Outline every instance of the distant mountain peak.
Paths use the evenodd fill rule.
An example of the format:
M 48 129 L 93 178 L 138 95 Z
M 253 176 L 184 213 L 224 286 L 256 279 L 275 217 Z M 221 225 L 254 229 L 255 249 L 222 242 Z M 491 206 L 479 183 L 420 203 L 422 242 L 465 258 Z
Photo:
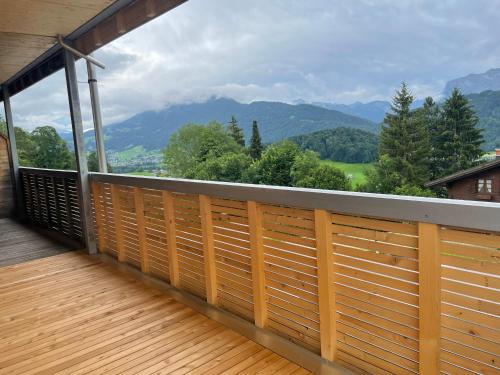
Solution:
M 444 96 L 449 96 L 454 88 L 458 88 L 464 94 L 480 93 L 489 90 L 496 91 L 500 90 L 500 68 L 492 68 L 483 73 L 474 73 L 466 75 L 466 76 L 454 79 L 446 83 L 443 93 Z

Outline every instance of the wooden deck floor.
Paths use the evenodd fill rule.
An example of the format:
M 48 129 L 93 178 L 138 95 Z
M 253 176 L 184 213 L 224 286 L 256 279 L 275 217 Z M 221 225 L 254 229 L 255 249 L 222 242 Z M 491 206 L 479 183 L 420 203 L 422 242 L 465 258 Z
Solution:
M 310 374 L 306 370 L 171 298 L 162 292 L 146 285 L 136 279 L 121 273 L 111 265 L 102 262 L 97 258 L 90 258 L 78 252 L 64 254 L 0 268 L 0 374 L 184 374 Z
M 0 218 L 0 267 L 10 265 L 59 254 L 72 250 L 73 248 L 67 245 L 57 242 L 42 235 L 36 232 L 24 225 L 18 222 L 8 218 Z

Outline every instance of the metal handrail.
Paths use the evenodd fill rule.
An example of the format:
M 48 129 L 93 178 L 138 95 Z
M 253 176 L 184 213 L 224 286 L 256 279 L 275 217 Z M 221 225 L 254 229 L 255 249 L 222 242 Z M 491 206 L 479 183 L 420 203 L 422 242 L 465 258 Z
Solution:
M 153 189 L 172 191 L 193 194 L 202 194 L 237 200 L 253 200 L 266 203 L 311 209 L 321 209 L 354 215 L 362 215 L 381 218 L 433 223 L 443 225 L 489 231 L 500 232 L 500 203 L 403 196 L 380 194 L 337 191 L 275 186 L 206 181 L 153 177 L 149 177 L 98 173 L 89 173 L 91 181 Z

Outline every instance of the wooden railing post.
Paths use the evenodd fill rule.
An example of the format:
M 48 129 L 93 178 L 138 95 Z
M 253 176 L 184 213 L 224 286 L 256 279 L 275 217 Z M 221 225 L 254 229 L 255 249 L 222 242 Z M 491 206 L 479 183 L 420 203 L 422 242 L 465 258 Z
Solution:
M 167 191 L 162 192 L 164 214 L 164 218 L 166 229 L 166 234 L 168 250 L 169 268 L 170 282 L 172 286 L 180 287 L 179 270 L 176 240 L 175 215 L 174 211 L 173 198 L 171 193 Z
M 66 177 L 62 179 L 64 191 L 64 197 L 65 209 L 66 217 L 68 224 L 69 235 L 74 238 L 74 227 L 72 211 L 70 199 L 70 192 Z M 36 179 L 35 182 L 36 184 Z
M 255 325 L 261 328 L 265 327 L 267 322 L 267 307 L 265 283 L 264 261 L 262 211 L 260 205 L 254 201 L 248 201 L 247 204 L 251 251 L 251 263 L 252 277 Z
M 134 201 L 136 214 L 136 218 L 138 237 L 140 259 L 141 271 L 145 273 L 150 273 L 150 266 L 149 257 L 147 252 L 146 239 L 145 223 L 144 206 L 144 197 L 143 190 L 138 187 L 134 187 Z
M 199 198 L 203 242 L 204 260 L 204 265 L 206 285 L 207 302 L 211 304 L 217 304 L 217 290 L 216 271 L 215 256 L 213 232 L 213 225 L 210 196 L 200 195 Z
M 103 212 L 100 198 L 102 194 L 104 200 L 104 195 L 102 192 L 101 185 L 95 182 L 92 182 L 91 186 L 94 202 L 94 206 L 96 227 L 96 231 L 98 235 L 98 249 L 101 253 L 105 251 L 105 236 L 103 224 L 102 220 L 103 216 Z
M 438 224 L 418 223 L 419 238 L 418 255 L 419 261 L 419 361 L 420 366 L 419 371 L 420 374 L 440 374 L 440 355 L 441 299 L 441 267 Z
M 333 249 L 331 214 L 324 210 L 314 209 L 316 245 L 317 249 L 318 287 L 319 310 L 320 316 L 320 326 L 321 356 L 329 361 L 333 361 L 336 356 L 336 344 L 337 340 L 336 329 L 336 311 L 335 294 L 333 288 L 334 284 Z
M 116 243 L 118 256 L 118 261 L 125 261 L 125 252 L 123 238 L 122 218 L 120 206 L 120 200 L 119 198 L 120 194 L 118 185 L 113 184 L 111 187 L 111 195 L 113 210 L 113 215 L 115 226 Z

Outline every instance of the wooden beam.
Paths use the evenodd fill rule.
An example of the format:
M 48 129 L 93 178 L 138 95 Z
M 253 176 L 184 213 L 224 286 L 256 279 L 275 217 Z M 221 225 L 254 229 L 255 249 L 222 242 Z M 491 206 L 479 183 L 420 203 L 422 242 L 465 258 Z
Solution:
M 216 269 L 213 230 L 213 224 L 210 197 L 203 195 L 199 195 L 200 211 L 203 241 L 204 261 L 204 265 L 206 285 L 207 302 L 213 305 L 217 305 L 217 290 Z
M 97 252 L 93 222 L 91 202 L 91 194 L 86 153 L 83 130 L 83 126 L 78 88 L 75 65 L 75 58 L 69 51 L 65 50 L 64 55 L 66 79 L 74 144 L 78 176 L 79 198 L 83 237 L 87 250 L 89 254 L 96 254 Z
M 101 202 L 101 194 L 104 201 L 104 195 L 102 192 L 102 185 L 93 181 L 91 185 L 94 204 L 95 218 L 96 226 L 98 237 L 98 249 L 101 253 L 105 252 L 105 243 L 106 245 L 104 227 L 102 222 L 104 215 Z
M 120 205 L 120 191 L 118 185 L 111 185 L 111 195 L 113 210 L 113 215 L 115 227 L 116 242 L 117 250 L 117 256 L 119 261 L 123 262 L 126 258 L 123 239 L 123 235 L 122 216 Z
M 130 31 L 140 26 L 154 18 L 171 10 L 188 0 L 136 0 L 129 5 L 115 12 L 110 16 L 103 20 L 89 31 L 80 36 L 76 40 L 76 48 L 87 55 L 101 46 L 113 41 L 121 35 Z M 100 35 L 97 39 L 95 35 Z
M 336 345 L 337 341 L 336 326 L 336 308 L 334 288 L 333 246 L 331 214 L 324 210 L 314 209 L 315 225 L 315 231 L 317 252 L 318 284 L 318 293 L 320 320 L 320 328 L 321 356 L 330 361 L 336 360 Z
M 19 173 L 19 164 L 14 126 L 11 106 L 10 101 L 10 96 L 7 85 L 2 85 L 5 118 L 7 126 L 7 135 L 9 143 L 8 146 L 8 154 L 11 171 L 11 179 L 13 191 L 15 199 L 15 213 L 21 220 L 24 216 L 24 212 L 25 212 L 22 186 L 21 181 L 21 177 Z
M 178 288 L 180 286 L 179 267 L 177 252 L 176 235 L 175 220 L 175 216 L 172 193 L 167 191 L 162 191 L 163 202 L 164 218 L 166 229 L 166 234 L 168 250 L 169 269 L 170 283 L 173 286 Z
M 262 213 L 260 205 L 254 201 L 248 201 L 247 205 L 249 225 L 251 252 L 251 264 L 254 307 L 254 315 L 255 325 L 261 328 L 265 327 L 267 322 L 267 308 L 265 280 L 264 263 L 263 235 L 262 232 L 263 228 L 262 221 Z
M 441 301 L 441 266 L 440 251 L 439 228 L 437 224 L 422 223 L 418 223 L 419 241 L 418 254 L 419 262 L 419 359 L 420 366 L 419 374 L 440 374 L 440 357 Z
M 134 198 L 136 217 L 137 230 L 138 234 L 139 250 L 141 269 L 142 272 L 146 273 L 150 273 L 150 266 L 149 257 L 147 252 L 146 237 L 145 224 L 143 191 L 141 188 L 135 187 L 134 190 Z

